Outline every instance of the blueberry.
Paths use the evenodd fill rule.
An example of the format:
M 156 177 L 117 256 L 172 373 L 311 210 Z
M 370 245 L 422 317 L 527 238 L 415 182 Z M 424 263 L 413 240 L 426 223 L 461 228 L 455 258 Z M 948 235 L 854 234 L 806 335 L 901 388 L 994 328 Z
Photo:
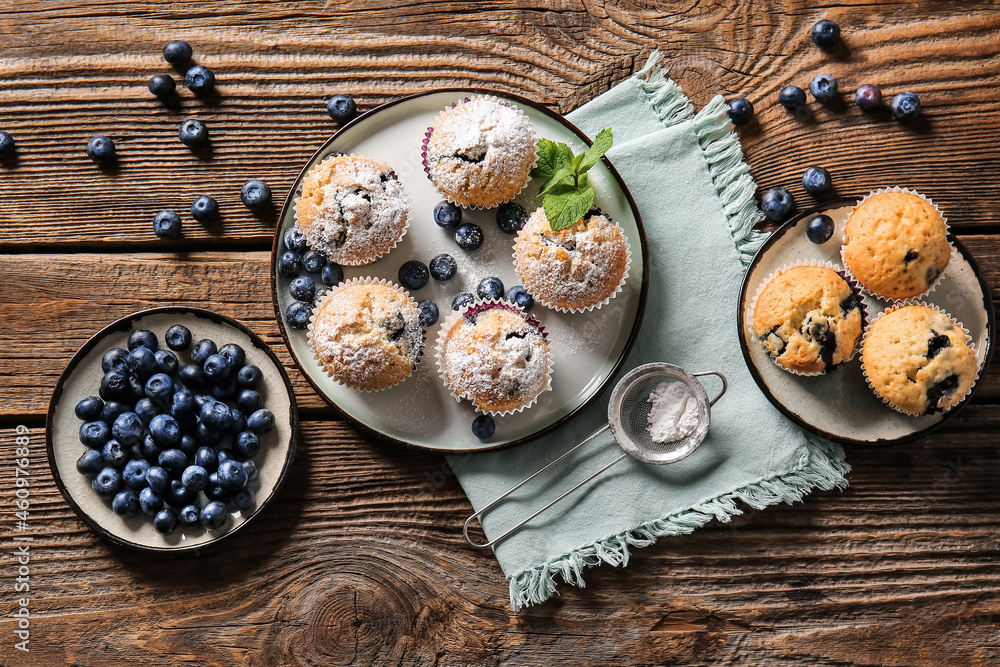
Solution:
M 250 431 L 241 431 L 235 438 L 233 444 L 234 450 L 237 455 L 247 458 L 251 458 L 258 453 L 260 446 L 259 437 L 254 433 Z
M 174 532 L 177 526 L 178 522 L 177 516 L 174 511 L 168 508 L 165 508 L 157 513 L 153 520 L 154 529 L 162 535 L 168 535 Z
M 868 112 L 876 110 L 882 106 L 882 93 L 878 86 L 874 84 L 864 84 L 857 89 L 855 96 L 855 104 L 863 111 Z
M 230 408 L 224 403 L 220 401 L 213 401 L 203 405 L 200 411 L 201 424 L 210 430 L 220 433 L 226 431 L 231 423 L 232 417 Z
M 904 92 L 894 96 L 890 104 L 890 109 L 894 117 L 898 120 L 906 121 L 911 120 L 921 115 L 922 111 L 922 107 L 919 99 L 917 95 L 911 92 Z
M 262 373 L 257 366 L 248 364 L 242 367 L 237 374 L 237 381 L 241 387 L 250 388 L 255 388 L 259 386 L 263 379 Z
M 217 453 L 217 460 L 220 465 L 227 460 L 235 460 L 235 453 L 232 449 L 228 448 L 221 448 Z M 216 479 L 217 482 L 217 476 Z
M 171 506 L 179 508 L 188 504 L 194 500 L 197 495 L 197 493 L 189 489 L 178 479 L 173 479 L 170 484 L 167 490 L 163 495 L 164 502 Z
M 212 472 L 209 477 L 209 483 L 204 490 L 206 497 L 213 501 L 220 501 L 224 502 L 229 499 L 230 493 L 224 490 L 218 482 L 218 476 L 217 472 Z
M 144 437 L 142 442 L 139 446 L 140 453 L 145 459 L 152 464 L 156 464 L 158 461 L 158 457 L 162 450 L 156 443 L 152 436 L 147 433 Z
M 200 514 L 201 510 L 199 506 L 194 504 L 190 504 L 183 507 L 178 513 L 178 519 L 181 526 L 188 528 L 197 527 L 200 523 Z
M 139 347 L 144 347 L 154 352 L 159 349 L 158 340 L 154 332 L 144 329 L 140 329 L 132 332 L 128 338 L 127 343 L 127 347 L 130 352 Z
M 175 238 L 181 235 L 182 229 L 182 223 L 180 218 L 173 210 L 165 209 L 156 214 L 153 221 L 153 230 L 155 235 L 160 238 Z
M 93 490 L 99 497 L 109 499 L 114 497 L 121 489 L 122 485 L 121 474 L 115 468 L 109 467 L 105 467 L 99 471 L 92 481 L 91 485 Z
M 472 432 L 479 440 L 486 440 L 494 435 L 496 428 L 496 424 L 494 418 L 489 415 L 479 415 L 472 421 Z
M 176 83 L 173 78 L 167 75 L 158 74 L 150 78 L 148 85 L 148 90 L 154 95 L 159 98 L 165 98 L 172 95 L 175 91 L 176 87 Z
M 320 272 L 321 281 L 327 286 L 335 286 L 344 280 L 344 274 L 340 265 L 330 262 L 323 266 Z
M 169 63 L 175 65 L 181 65 L 187 62 L 191 59 L 193 52 L 191 47 L 186 41 L 180 40 L 173 40 L 166 43 L 163 49 L 163 57 Z
M 201 366 L 210 356 L 218 353 L 218 348 L 215 342 L 210 339 L 202 339 L 196 343 L 191 352 L 191 358 L 192 362 Z
M 195 119 L 187 119 L 179 126 L 178 135 L 179 140 L 188 147 L 198 147 L 203 145 L 209 140 L 209 131 L 207 125 L 202 121 Z
M 192 456 L 198 448 L 197 442 L 193 434 L 189 432 L 182 434 L 180 442 L 175 446 L 187 456 Z M 192 421 L 189 430 L 193 430 L 196 426 L 196 421 Z M 181 427 L 183 432 L 186 426 L 182 423 Z
M 201 195 L 192 203 L 191 210 L 191 215 L 197 222 L 208 223 L 216 220 L 219 214 L 218 203 L 213 197 L 206 195 Z
M 452 310 L 457 311 L 475 302 L 475 297 L 472 293 L 466 292 L 462 292 L 455 296 L 452 302 Z
M 102 452 L 95 449 L 86 449 L 76 463 L 77 470 L 82 474 L 88 475 L 97 474 L 104 466 Z
M 166 405 L 172 396 L 174 389 L 173 383 L 170 377 L 164 373 L 156 373 L 146 381 L 144 389 L 145 395 L 161 405 Z
M 215 399 L 211 395 L 202 393 L 194 395 L 194 400 L 196 407 L 196 412 L 200 411 L 206 403 L 212 403 Z
M 515 202 L 508 202 L 499 206 L 496 213 L 496 220 L 498 227 L 503 233 L 510 234 L 515 234 L 522 229 L 528 217 L 527 213 L 521 205 Z
M 528 312 L 533 308 L 534 302 L 533 298 L 522 285 L 518 285 L 508 289 L 505 295 L 505 299 L 515 304 L 524 312 Z
M 194 464 L 201 467 L 210 472 L 214 472 L 217 468 L 218 462 L 216 451 L 210 447 L 200 447 L 195 453 L 194 460 Z
M 462 217 L 462 210 L 456 205 L 448 201 L 441 201 L 433 208 L 433 217 L 436 224 L 440 227 L 448 229 L 454 229 L 461 223 Z
M 179 369 L 179 362 L 176 356 L 168 350 L 157 350 L 154 354 L 158 371 L 170 375 L 175 374 Z
M 130 410 L 126 404 L 116 401 L 107 401 L 102 411 L 101 418 L 109 427 L 120 414 L 121 414 Z
M 134 412 L 125 412 L 118 416 L 113 423 L 111 430 L 112 436 L 122 444 L 128 447 L 139 443 L 143 435 L 144 428 L 140 419 Z
M 827 74 L 818 74 L 812 80 L 810 86 L 810 90 L 815 99 L 822 103 L 827 103 L 836 98 L 839 89 L 837 80 L 831 75 Z
M 247 460 L 242 462 L 245 470 L 246 470 L 249 483 L 256 479 L 258 475 L 258 471 L 255 464 L 253 460 Z
M 482 279 L 477 286 L 477 295 L 480 299 L 491 300 L 500 299 L 504 293 L 504 286 L 501 280 L 497 277 L 490 276 Z
M 457 264 L 453 257 L 447 254 L 439 254 L 430 260 L 429 269 L 429 273 L 435 280 L 443 282 L 448 281 L 455 277 L 457 270 Z
M 186 349 L 190 346 L 192 339 L 191 331 L 182 325 L 176 324 L 167 329 L 165 336 L 165 342 L 170 349 L 176 351 L 182 351 Z
M 135 403 L 134 411 L 139 417 L 144 426 L 148 426 L 154 417 L 161 413 L 160 409 L 149 397 L 144 397 Z
M 247 476 L 245 470 L 240 462 L 232 459 L 220 463 L 217 473 L 218 477 L 218 482 L 222 489 L 231 493 L 237 491 L 245 486 L 247 482 Z
M 484 240 L 484 236 L 481 228 L 477 225 L 473 223 L 466 223 L 459 226 L 455 231 L 455 240 L 458 246 L 464 250 L 473 251 L 482 246 Z
M 162 492 L 157 492 L 150 486 L 140 490 L 139 495 L 139 501 L 142 512 L 147 515 L 154 516 L 163 508 L 163 499 Z
M 225 379 L 213 384 L 210 391 L 212 397 L 220 401 L 228 401 L 236 396 L 239 390 L 239 386 L 234 377 L 230 376 Z
M 821 167 L 815 166 L 810 166 L 804 172 L 802 178 L 802 183 L 805 190 L 811 194 L 819 194 L 828 191 L 831 187 L 831 179 L 829 171 Z
M 787 217 L 794 207 L 794 201 L 790 193 L 785 189 L 781 187 L 775 187 L 765 191 L 761 199 L 761 208 L 766 217 L 774 221 L 779 221 Z
M 418 290 L 424 287 L 427 283 L 429 279 L 429 272 L 427 267 L 421 262 L 417 260 L 409 260 L 401 265 L 397 273 L 399 283 L 405 288 L 411 290 Z
M 181 430 L 178 421 L 172 415 L 160 414 L 153 418 L 149 426 L 149 432 L 155 443 L 162 448 L 169 448 L 174 447 L 180 442 L 181 436 Z
M 134 491 L 130 490 L 124 490 L 117 493 L 112 500 L 112 511 L 117 515 L 123 518 L 132 518 L 138 514 L 140 507 L 138 497 Z
M 120 470 L 130 460 L 131 454 L 131 447 L 127 447 L 113 438 L 107 442 L 102 449 L 102 458 L 105 464 Z
M 250 389 L 244 389 L 239 394 L 237 401 L 237 408 L 245 414 L 251 414 L 263 407 L 263 400 L 257 391 Z
M 175 480 L 179 480 L 183 472 L 188 465 L 187 457 L 181 450 L 174 448 L 168 448 L 160 452 L 157 463 L 161 467 L 167 472 L 171 479 Z
M 195 65 L 188 69 L 185 75 L 185 82 L 190 91 L 197 95 L 205 95 L 209 93 L 214 89 L 215 83 L 215 75 L 210 69 L 201 65 Z
M 187 466 L 184 470 L 181 476 L 181 480 L 185 487 L 196 492 L 203 490 L 207 486 L 209 474 L 205 468 L 196 464 Z
M 424 327 L 429 327 L 435 324 L 439 318 L 439 308 L 433 301 L 427 300 L 423 300 L 418 303 L 418 307 L 420 308 L 420 324 Z
M 296 300 L 304 302 L 311 302 L 315 296 L 316 288 L 313 279 L 308 276 L 300 276 L 293 279 L 289 285 L 289 294 Z
M 241 189 L 241 202 L 248 208 L 252 210 L 258 210 L 266 208 L 271 202 L 272 198 L 270 187 L 264 181 L 257 179 L 250 179 L 245 182 Z
M 140 490 L 148 485 L 146 478 L 146 474 L 150 467 L 150 463 L 144 459 L 132 459 L 126 463 L 122 475 L 124 484 L 130 488 L 136 490 Z
M 228 378 L 231 372 L 231 366 L 229 360 L 221 354 L 213 354 L 205 362 L 203 366 L 203 371 L 207 379 L 213 383 L 218 383 Z
M 802 106 L 806 103 L 806 96 L 804 91 L 800 88 L 796 86 L 791 85 L 785 87 L 779 92 L 778 99 L 779 103 L 787 109 L 792 110 L 796 109 Z
M 87 145 L 87 155 L 95 162 L 101 164 L 106 164 L 116 160 L 116 148 L 112 139 L 105 135 L 97 135 L 90 139 Z
M 128 397 L 131 392 L 131 387 L 128 376 L 125 372 L 118 370 L 113 370 L 106 373 L 102 379 L 99 391 L 100 396 L 105 400 L 112 399 L 124 399 Z
M 278 258 L 278 270 L 279 274 L 289 276 L 296 276 L 303 270 L 302 258 L 299 254 L 293 251 L 286 251 Z
M 734 125 L 744 125 L 750 122 L 754 115 L 754 108 L 751 102 L 744 98 L 735 98 L 729 102 L 729 109 L 728 114 L 731 121 Z
M 187 364 L 182 366 L 179 372 L 179 378 L 185 387 L 196 390 L 202 388 L 207 384 L 201 367 L 196 364 Z
M 811 30 L 811 36 L 814 43 L 818 46 L 825 49 L 835 46 L 838 42 L 840 38 L 840 29 L 838 24 L 833 21 L 824 19 L 816 23 Z
M 255 503 L 255 497 L 253 491 L 248 487 L 244 487 L 232 495 L 229 502 L 241 511 L 246 511 L 252 508 Z
M 261 434 L 265 433 L 273 429 L 275 425 L 275 416 L 268 408 L 261 408 L 248 416 L 247 421 L 247 428 L 254 433 Z
M 246 355 L 245 350 L 237 344 L 233 343 L 228 343 L 220 347 L 218 353 L 228 361 L 231 369 L 241 368 L 245 364 Z
M 823 214 L 819 214 L 811 218 L 808 222 L 806 228 L 806 234 L 808 239 L 815 244 L 822 244 L 828 241 L 832 236 L 834 229 L 834 223 L 831 217 Z
M 149 348 L 140 346 L 133 349 L 129 353 L 127 364 L 129 373 L 140 380 L 145 380 L 157 372 L 157 364 L 155 353 Z
M 333 120 L 338 123 L 345 123 L 353 119 L 357 114 L 356 104 L 351 96 L 339 94 L 330 98 L 327 104 L 327 109 L 328 113 Z
M 106 373 L 115 370 L 123 371 L 127 370 L 128 358 L 128 351 L 122 348 L 113 348 L 104 354 L 102 360 L 102 370 Z
M 310 306 L 300 301 L 294 301 L 287 309 L 285 314 L 287 325 L 294 329 L 303 330 L 307 328 L 311 314 L 311 310 Z
M 170 479 L 169 474 L 166 470 L 158 465 L 151 465 L 147 470 L 145 475 L 148 486 L 153 493 L 160 494 L 165 492 L 169 486 Z
M 317 251 L 309 249 L 303 256 L 303 266 L 307 273 L 319 273 L 327 262 L 326 258 L 322 254 Z
M 302 254 L 309 248 L 303 233 L 297 226 L 292 226 L 283 234 L 283 239 L 286 249 Z
M 212 501 L 205 505 L 200 514 L 200 520 L 203 526 L 209 530 L 216 530 L 224 526 L 228 517 L 225 506 L 222 502 L 216 501 Z
M 7 157 L 14 154 L 16 150 L 16 145 L 12 135 L 5 131 L 0 131 L 0 157 Z
M 78 418 L 84 421 L 91 421 L 99 419 L 104 406 L 104 402 L 100 398 L 91 396 L 83 399 L 78 402 L 75 408 L 75 413 Z

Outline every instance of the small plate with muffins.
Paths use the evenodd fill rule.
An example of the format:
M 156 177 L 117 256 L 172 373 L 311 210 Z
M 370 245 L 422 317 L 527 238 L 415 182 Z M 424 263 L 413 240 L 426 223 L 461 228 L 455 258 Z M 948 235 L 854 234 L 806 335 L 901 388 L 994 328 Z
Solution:
M 970 400 L 991 357 L 996 318 L 989 289 L 971 254 L 948 230 L 946 217 L 927 196 L 904 188 L 884 188 L 857 200 L 832 201 L 792 219 L 772 232 L 750 263 L 740 292 L 737 321 L 744 358 L 755 381 L 774 406 L 806 430 L 839 443 L 859 445 L 898 444 L 921 438 L 953 418 Z M 807 223 L 821 213 L 833 221 L 833 234 L 819 245 L 807 238 Z

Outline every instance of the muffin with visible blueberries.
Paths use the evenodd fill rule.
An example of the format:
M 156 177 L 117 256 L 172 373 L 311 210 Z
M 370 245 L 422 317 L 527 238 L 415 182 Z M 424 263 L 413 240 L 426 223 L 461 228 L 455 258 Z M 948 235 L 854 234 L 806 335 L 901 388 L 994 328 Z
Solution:
M 863 307 L 853 287 L 840 273 L 828 266 L 798 265 L 784 269 L 765 283 L 756 297 L 750 330 L 779 367 L 803 375 L 817 375 L 822 374 L 851 359 L 855 353 L 864 325 Z
M 524 409 L 534 403 L 539 395 L 550 388 L 552 356 L 547 336 L 538 321 L 526 315 L 511 303 L 495 301 L 479 301 L 450 316 L 442 325 L 437 342 L 437 361 L 440 375 L 457 400 L 469 400 L 482 413 L 503 414 Z
M 842 257 L 846 267 L 865 289 L 881 299 L 900 300 L 925 294 L 933 288 L 950 262 L 951 247 L 947 239 L 947 223 L 938 209 L 926 198 L 912 191 L 900 188 L 877 192 L 863 199 L 853 210 L 845 225 Z
M 423 164 L 428 177 L 441 194 L 453 203 L 464 206 L 491 208 L 513 199 L 527 184 L 537 153 L 535 133 L 531 123 L 515 106 L 492 97 L 467 98 L 448 107 L 436 119 L 434 126 L 428 129 L 423 142 Z
M 556 231 L 551 228 L 544 209 L 540 207 L 533 212 L 517 235 L 514 251 L 515 269 L 524 287 L 535 301 L 548 307 L 563 311 L 580 312 L 601 306 L 620 291 L 627 277 L 630 264 L 630 249 L 622 229 L 600 210 L 593 209 L 579 221 L 566 229 Z
M 380 160 L 364 156 L 335 155 L 328 158 L 313 169 L 303 180 L 302 191 L 295 204 L 296 221 L 310 247 L 332 262 L 343 265 L 361 265 L 373 262 L 388 253 L 405 234 L 410 218 L 409 202 L 405 191 L 392 169 Z
M 351 388 L 366 391 L 377 391 L 393 386 L 410 375 L 420 359 L 424 345 L 424 332 L 420 319 L 420 308 L 408 294 L 393 284 L 382 281 L 354 278 L 328 291 L 315 306 L 308 328 L 308 340 L 317 360 L 334 380 Z
M 947 411 L 962 401 L 971 389 L 977 377 L 978 362 L 965 329 L 948 314 L 923 303 L 907 303 L 884 312 L 873 322 L 863 339 L 861 360 L 865 378 L 875 394 L 896 411 L 915 416 Z

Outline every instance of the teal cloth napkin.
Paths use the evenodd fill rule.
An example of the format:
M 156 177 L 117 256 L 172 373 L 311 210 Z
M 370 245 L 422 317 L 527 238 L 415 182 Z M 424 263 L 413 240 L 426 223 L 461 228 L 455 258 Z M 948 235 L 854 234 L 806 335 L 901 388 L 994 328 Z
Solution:
M 715 518 L 728 522 L 745 505 L 759 510 L 774 503 L 798 501 L 813 488 L 845 487 L 847 466 L 842 448 L 803 433 L 767 401 L 745 367 L 737 335 L 735 309 L 744 270 L 764 237 L 752 229 L 761 218 L 754 199 L 756 187 L 748 173 L 737 136 L 732 133 L 725 102 L 718 96 L 697 114 L 678 86 L 664 75 L 656 52 L 639 73 L 567 116 L 591 138 L 604 127 L 612 127 L 616 143 L 608 155 L 632 193 L 642 217 L 649 245 L 650 283 L 643 325 L 624 370 L 652 361 L 667 361 L 692 372 L 718 370 L 729 379 L 728 393 L 712 408 L 711 428 L 703 445 L 687 459 L 671 465 L 647 465 L 629 457 L 495 546 L 494 552 L 510 584 L 511 606 L 516 610 L 545 600 L 556 592 L 555 578 L 583 587 L 583 569 L 600 564 L 627 565 L 630 547 L 646 547 L 662 536 L 686 534 Z M 553 433 L 522 447 L 448 459 L 473 506 L 477 510 L 606 424 L 608 390 L 593 406 Z M 604 434 L 485 514 L 481 523 L 489 540 L 502 533 L 580 479 L 622 453 L 610 433 Z M 718 389 L 709 376 L 705 387 L 711 397 Z

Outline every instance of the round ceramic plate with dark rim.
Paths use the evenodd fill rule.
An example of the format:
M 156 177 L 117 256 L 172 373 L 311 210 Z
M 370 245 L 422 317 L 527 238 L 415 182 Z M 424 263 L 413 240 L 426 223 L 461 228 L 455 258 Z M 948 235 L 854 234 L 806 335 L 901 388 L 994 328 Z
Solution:
M 812 260 L 829 261 L 839 266 L 844 226 L 855 201 L 840 201 L 829 203 L 794 218 L 774 231 L 754 257 L 747 271 L 740 293 L 737 314 L 737 324 L 744 357 L 752 376 L 765 395 L 779 410 L 808 431 L 843 444 L 856 445 L 883 445 L 904 443 L 923 437 L 955 417 L 971 399 L 980 384 L 991 357 L 995 325 L 995 314 L 988 286 L 983 275 L 970 254 L 958 240 L 949 235 L 954 251 L 940 283 L 923 301 L 939 306 L 960 321 L 970 333 L 978 361 L 980 377 L 966 398 L 949 412 L 914 417 L 901 414 L 884 404 L 868 387 L 861 370 L 860 353 L 849 362 L 821 376 L 809 377 L 796 376 L 779 368 L 758 342 L 752 340 L 748 330 L 747 311 L 761 284 L 775 271 L 792 263 Z M 808 220 L 819 212 L 829 215 L 836 224 L 832 239 L 821 245 L 810 243 L 805 232 Z M 886 309 L 887 303 L 865 295 L 869 322 Z
M 298 430 L 296 403 L 289 379 L 276 356 L 254 332 L 232 319 L 203 309 L 171 306 L 140 311 L 113 322 L 91 337 L 74 356 L 58 381 L 49 406 L 46 428 L 48 459 L 57 485 L 75 512 L 97 532 L 119 545 L 153 552 L 175 552 L 196 550 L 235 534 L 267 507 L 284 481 L 293 459 Z M 75 416 L 75 405 L 86 396 L 97 396 L 103 374 L 101 366 L 103 354 L 115 347 L 127 348 L 127 338 L 133 330 L 147 329 L 156 333 L 162 349 L 164 332 L 173 324 L 182 324 L 191 331 L 193 341 L 209 338 L 219 344 L 236 343 L 245 350 L 247 363 L 258 366 L 263 374 L 263 381 L 258 389 L 267 408 L 275 414 L 275 428 L 260 436 L 261 449 L 253 459 L 259 475 L 250 485 L 256 496 L 255 506 L 248 511 L 231 510 L 225 527 L 217 531 L 179 526 L 171 535 L 163 536 L 154 530 L 151 518 L 141 513 L 125 520 L 112 512 L 110 500 L 99 498 L 90 487 L 91 477 L 77 472 L 76 462 L 87 448 L 79 439 L 80 419 Z M 182 363 L 189 362 L 189 351 L 174 352 Z M 207 502 L 202 493 L 199 504 Z
M 496 433 L 484 442 L 472 435 L 471 424 L 477 414 L 469 402 L 456 402 L 438 376 L 433 349 L 441 322 L 450 311 L 453 297 L 463 291 L 473 292 L 482 277 L 499 276 L 506 289 L 519 284 L 512 261 L 515 236 L 504 234 L 496 225 L 496 209 L 483 210 L 463 209 L 462 221 L 478 223 L 485 235 L 484 245 L 476 251 L 464 251 L 454 242 L 453 231 L 439 228 L 433 220 L 433 207 L 443 199 L 426 177 L 421 160 L 421 141 L 439 113 L 454 102 L 477 95 L 493 95 L 518 107 L 533 124 L 537 136 L 568 144 L 577 153 L 590 145 L 589 139 L 562 116 L 522 98 L 486 90 L 453 89 L 413 95 L 382 105 L 347 124 L 310 158 L 296 180 L 284 204 L 276 231 L 272 256 L 272 285 L 277 318 L 292 356 L 313 388 L 330 404 L 361 429 L 381 439 L 447 452 L 479 451 L 525 442 L 559 425 L 587 405 L 606 387 L 620 368 L 639 331 L 648 285 L 648 249 L 641 220 L 632 197 L 609 161 L 600 161 L 589 173 L 598 206 L 622 227 L 632 252 L 630 275 L 622 291 L 604 307 L 587 313 L 564 314 L 537 304 L 530 312 L 547 330 L 554 354 L 552 390 L 543 393 L 535 404 L 520 413 L 496 418 Z M 283 233 L 294 225 L 294 207 L 304 175 L 316 164 L 333 153 L 368 155 L 382 160 L 393 169 L 410 197 L 412 217 L 407 233 L 390 253 L 375 263 L 358 267 L 344 267 L 345 278 L 370 277 L 398 281 L 399 266 L 414 258 L 424 263 L 444 252 L 456 258 L 459 274 L 446 284 L 432 280 L 424 287 L 410 293 L 417 300 L 434 300 L 442 317 L 426 330 L 425 354 L 412 375 L 391 389 L 366 394 L 333 382 L 312 354 L 305 331 L 289 328 L 284 314 L 293 300 L 288 292 L 290 277 L 278 274 L 277 259 L 284 250 Z M 517 199 L 528 211 L 536 209 L 538 184 L 530 183 Z

